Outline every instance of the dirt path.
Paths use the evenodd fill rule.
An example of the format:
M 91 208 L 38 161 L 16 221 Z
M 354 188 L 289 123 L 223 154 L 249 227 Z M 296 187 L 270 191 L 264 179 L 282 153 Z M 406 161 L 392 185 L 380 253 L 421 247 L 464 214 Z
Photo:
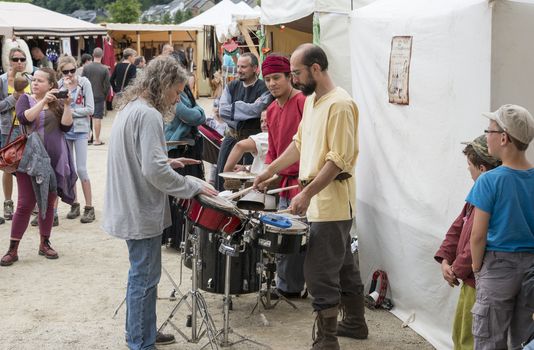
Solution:
M 127 249 L 124 242 L 110 237 L 100 229 L 105 184 L 107 145 L 101 146 L 90 146 L 88 168 L 92 183 L 97 220 L 90 224 L 82 224 L 77 220 L 64 219 L 69 208 L 63 203 L 59 207 L 60 225 L 53 230 L 51 242 L 61 257 L 57 260 L 47 260 L 37 254 L 39 240 L 37 228 L 29 227 L 20 245 L 19 254 L 20 261 L 13 266 L 0 268 L 0 348 L 17 350 L 30 349 L 60 349 L 71 350 L 126 349 L 124 341 L 124 327 L 125 307 L 120 308 L 116 318 L 112 317 L 115 309 L 124 298 L 128 267 Z M 274 310 L 262 311 L 269 324 L 265 326 L 262 317 L 257 314 L 249 316 L 256 301 L 256 294 L 234 297 L 230 324 L 236 332 L 268 345 L 273 349 L 309 349 L 311 344 L 311 330 L 315 317 L 311 310 L 310 299 L 297 301 L 298 310 L 294 310 L 286 304 L 281 304 Z M 401 322 L 388 312 L 365 310 L 370 332 L 369 340 L 358 341 L 341 338 L 341 349 L 434 349 L 425 340 L 408 328 L 401 328 Z M 179 283 L 180 257 L 175 250 L 163 248 L 163 264 L 175 281 Z M 203 293 L 216 326 L 222 328 L 222 295 Z M 178 342 L 159 349 L 200 349 L 200 345 L 187 343 L 169 326 L 166 331 L 176 334 Z M 158 325 L 166 318 L 176 303 L 162 299 L 158 304 Z M 4 253 L 8 246 L 10 227 L 9 223 L 0 226 L 0 253 Z M 169 296 L 173 286 L 166 276 L 162 275 L 159 291 L 160 297 Z M 190 336 L 190 328 L 185 328 L 185 311 L 177 312 L 175 324 Z M 103 120 L 103 139 L 107 142 L 113 118 L 111 114 Z M 180 289 L 184 294 L 190 286 L 190 270 L 184 268 L 183 283 Z M 240 349 L 250 349 L 261 348 L 249 343 L 242 343 L 231 348 Z M 211 100 L 204 99 L 200 102 L 206 106 L 210 106 Z

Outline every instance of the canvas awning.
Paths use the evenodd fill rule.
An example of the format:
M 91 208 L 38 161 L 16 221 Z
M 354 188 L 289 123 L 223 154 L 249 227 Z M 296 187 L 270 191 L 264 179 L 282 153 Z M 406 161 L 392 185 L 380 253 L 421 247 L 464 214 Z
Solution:
M 27 3 L 4 2 L 0 2 L 0 35 L 10 36 L 14 35 L 19 36 L 53 36 L 62 37 L 75 36 L 102 35 L 106 35 L 106 29 L 100 26 Z

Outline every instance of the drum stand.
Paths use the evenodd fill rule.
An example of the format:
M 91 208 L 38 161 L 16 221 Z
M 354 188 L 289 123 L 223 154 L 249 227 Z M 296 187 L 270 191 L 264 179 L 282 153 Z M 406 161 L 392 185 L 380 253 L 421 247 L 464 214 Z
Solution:
M 192 257 L 192 286 L 190 291 L 184 295 L 173 309 L 165 321 L 158 330 L 160 333 L 169 323 L 187 342 L 198 343 L 206 333 L 208 337 L 208 342 L 205 346 L 209 345 L 213 349 L 219 349 L 216 340 L 216 329 L 214 321 L 208 311 L 207 304 L 201 293 L 198 290 L 198 275 L 197 268 L 202 264 L 198 258 L 199 254 L 199 241 L 198 233 L 191 232 L 189 236 L 191 241 L 193 250 Z M 179 329 L 172 321 L 175 314 L 184 303 L 187 305 L 187 298 L 191 297 L 192 308 L 191 327 L 191 338 L 188 338 L 186 334 Z M 200 314 L 200 328 L 197 329 L 198 314 Z
M 222 340 L 220 340 L 220 346 L 225 347 L 232 346 L 239 343 L 247 341 L 260 346 L 270 349 L 270 347 L 266 345 L 245 337 L 237 333 L 230 328 L 229 314 L 231 301 L 230 290 L 231 266 L 231 257 L 239 256 L 238 246 L 234 245 L 226 241 L 222 241 L 218 251 L 226 255 L 225 260 L 225 283 L 223 303 L 223 329 L 216 334 L 219 339 L 222 335 Z M 241 339 L 234 342 L 229 342 L 229 335 L 231 332 Z
M 276 267 L 275 258 L 271 253 L 265 252 L 264 253 L 266 257 L 262 263 L 258 263 L 257 269 L 260 276 L 260 281 L 263 272 L 265 272 L 266 280 L 266 288 L 262 289 L 258 292 L 257 301 L 255 305 L 250 314 L 252 315 L 257 308 L 259 312 L 260 302 L 266 310 L 274 309 L 280 301 L 284 301 L 296 310 L 299 308 L 279 292 L 277 288 L 273 289 L 272 287 L 272 283 L 274 280 L 274 275 L 276 271 Z M 277 295 L 278 298 L 274 304 L 271 303 L 271 295 L 273 294 Z

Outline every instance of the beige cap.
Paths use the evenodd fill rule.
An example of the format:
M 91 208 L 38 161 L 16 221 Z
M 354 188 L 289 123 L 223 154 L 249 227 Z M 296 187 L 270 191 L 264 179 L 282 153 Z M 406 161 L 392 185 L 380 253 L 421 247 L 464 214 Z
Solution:
M 516 105 L 507 104 L 502 106 L 495 112 L 483 113 L 483 115 L 491 120 L 493 120 L 508 134 L 524 144 L 529 144 L 534 138 L 534 119 L 530 113 L 523 107 Z

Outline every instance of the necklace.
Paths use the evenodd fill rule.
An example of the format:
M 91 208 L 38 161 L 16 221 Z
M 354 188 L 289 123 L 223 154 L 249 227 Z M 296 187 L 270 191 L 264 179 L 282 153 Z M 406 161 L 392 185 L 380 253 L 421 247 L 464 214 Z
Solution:
M 283 103 L 283 104 L 279 102 L 279 106 L 282 108 L 284 107 L 287 102 L 288 102 L 292 95 L 294 88 L 293 86 L 292 86 L 289 94 L 287 98 Z

